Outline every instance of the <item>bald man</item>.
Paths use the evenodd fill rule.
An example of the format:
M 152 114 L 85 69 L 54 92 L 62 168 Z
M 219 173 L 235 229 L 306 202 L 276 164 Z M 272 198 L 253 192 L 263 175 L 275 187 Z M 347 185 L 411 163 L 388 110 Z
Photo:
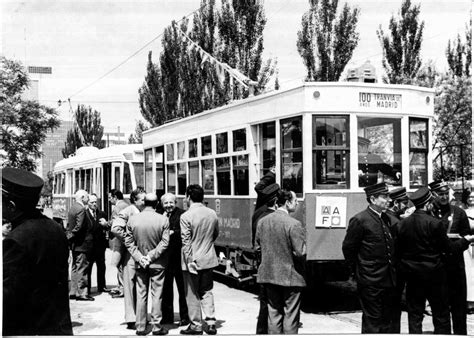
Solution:
M 175 279 L 179 296 L 179 311 L 180 317 L 179 326 L 184 326 L 189 324 L 188 308 L 187 308 L 184 285 L 183 275 L 181 267 L 181 243 L 180 216 L 185 211 L 176 206 L 176 198 L 174 194 L 170 193 L 166 193 L 161 197 L 161 201 L 164 211 L 163 215 L 168 217 L 170 226 L 170 242 L 168 248 L 169 261 L 165 273 L 165 277 L 163 289 L 163 295 L 162 308 L 163 316 L 162 323 L 166 324 L 174 322 L 173 294 L 173 281 Z
M 148 193 L 145 197 L 145 207 L 141 213 L 131 216 L 128 221 L 125 236 L 125 243 L 136 264 L 137 293 L 136 316 L 136 335 L 146 335 L 148 292 L 149 288 L 151 288 L 152 307 L 151 312 L 151 322 L 153 335 L 166 335 L 169 331 L 161 325 L 162 314 L 161 309 L 162 292 L 164 279 L 164 273 L 168 260 L 167 253 L 167 249 L 169 241 L 169 223 L 167 217 L 156 213 L 155 208 L 158 200 L 156 194 L 152 193 Z

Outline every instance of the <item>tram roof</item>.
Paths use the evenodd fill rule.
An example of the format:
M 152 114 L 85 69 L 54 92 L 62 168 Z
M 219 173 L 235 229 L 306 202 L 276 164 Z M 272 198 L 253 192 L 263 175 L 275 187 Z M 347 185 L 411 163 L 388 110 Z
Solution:
M 161 139 L 160 134 L 169 132 L 174 133 L 176 138 L 180 138 L 184 135 L 191 134 L 199 134 L 201 130 L 205 133 L 207 129 L 212 130 L 219 130 L 212 118 L 223 117 L 228 128 L 241 124 L 256 123 L 271 119 L 294 115 L 298 113 L 312 111 L 333 113 L 342 112 L 364 112 L 364 109 L 356 109 L 348 104 L 349 98 L 344 95 L 354 95 L 359 92 L 366 90 L 372 93 L 406 95 L 411 115 L 426 115 L 431 116 L 433 112 L 433 103 L 434 89 L 410 85 L 398 85 L 378 83 L 346 82 L 306 82 L 283 90 L 277 90 L 244 99 L 233 101 L 226 105 L 212 109 L 187 117 L 170 121 L 162 125 L 143 132 L 143 144 L 145 148 L 156 145 L 157 138 Z M 230 119 L 224 114 L 258 108 L 272 110 L 270 113 L 264 114 L 253 112 L 249 114 L 238 114 Z M 318 90 L 319 107 L 314 107 L 314 90 Z M 426 101 L 426 97 L 430 97 L 429 108 L 420 104 L 415 105 L 415 97 L 417 103 Z M 327 99 L 334 98 L 329 105 Z M 349 99 L 354 100 L 354 96 Z M 293 110 L 287 108 L 291 106 Z M 322 103 L 325 102 L 324 108 Z
M 78 168 L 81 166 L 85 166 L 97 163 L 101 163 L 127 160 L 132 161 L 143 161 L 143 144 L 128 144 L 126 145 L 117 145 L 99 149 L 95 147 L 82 147 L 78 149 L 75 155 L 57 162 L 55 166 L 55 170 L 61 170 L 73 168 Z

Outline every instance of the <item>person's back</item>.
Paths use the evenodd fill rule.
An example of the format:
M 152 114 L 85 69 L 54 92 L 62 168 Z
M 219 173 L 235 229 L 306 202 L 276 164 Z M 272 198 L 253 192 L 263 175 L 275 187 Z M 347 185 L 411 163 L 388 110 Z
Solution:
M 4 276 L 3 285 L 3 335 L 72 335 L 68 294 L 68 244 L 64 231 L 59 224 L 44 216 L 39 213 L 32 215 L 24 222 L 10 232 L 3 242 L 3 272 Z

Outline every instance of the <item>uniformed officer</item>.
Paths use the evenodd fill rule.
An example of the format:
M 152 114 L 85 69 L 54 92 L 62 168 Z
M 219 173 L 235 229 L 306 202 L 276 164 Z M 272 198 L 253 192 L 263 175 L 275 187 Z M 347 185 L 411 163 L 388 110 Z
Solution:
M 72 335 L 68 290 L 68 259 L 69 255 L 68 242 L 66 235 L 62 226 L 43 215 L 35 208 L 38 201 L 43 182 L 42 178 L 23 170 L 8 167 L 1 170 L 2 182 L 2 204 L 3 218 L 12 224 L 12 230 L 4 237 L 3 245 L 3 335 Z
M 367 209 L 357 214 L 350 219 L 345 238 L 342 247 L 344 257 L 355 271 L 358 294 L 362 309 L 362 333 L 389 333 L 393 307 L 393 300 L 395 293 L 396 274 L 394 257 L 394 241 L 390 229 L 390 219 L 385 213 L 389 200 L 389 192 L 385 183 L 380 183 L 364 188 L 369 204 Z
M 463 252 L 456 252 L 448 254 L 446 262 L 449 304 L 453 329 L 453 333 L 459 335 L 467 335 L 467 289 L 465 267 Z M 436 198 L 435 202 L 437 207 L 434 211 L 435 216 L 442 221 L 446 230 L 452 241 L 459 241 L 459 236 L 462 237 L 471 233 L 468 218 L 464 210 L 456 206 L 450 204 L 449 195 L 450 188 L 446 182 L 442 181 L 434 181 L 428 185 Z
M 410 198 L 416 208 L 415 212 L 405 219 L 401 220 L 398 226 L 397 249 L 397 255 L 400 261 L 400 271 L 406 280 L 406 294 L 408 311 L 409 333 L 422 334 L 422 323 L 426 300 L 428 300 L 432 310 L 434 330 L 435 334 L 451 334 L 446 278 L 446 267 L 444 261 L 444 255 L 451 252 L 461 252 L 467 248 L 470 241 L 474 240 L 474 236 L 466 236 L 455 243 L 450 243 L 442 222 L 431 215 L 430 211 L 432 206 L 432 193 L 426 186 L 414 192 Z

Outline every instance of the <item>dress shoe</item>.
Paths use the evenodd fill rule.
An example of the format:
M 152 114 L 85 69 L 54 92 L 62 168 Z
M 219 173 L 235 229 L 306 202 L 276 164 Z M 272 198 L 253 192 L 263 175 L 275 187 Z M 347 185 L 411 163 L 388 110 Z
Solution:
M 203 333 L 203 331 L 201 330 L 192 329 L 191 326 L 189 326 L 185 329 L 180 331 L 180 334 L 187 335 L 202 335 Z
M 189 324 L 190 324 L 190 320 L 188 319 L 181 319 L 179 322 L 179 326 L 185 326 Z
M 76 299 L 76 301 L 94 301 L 95 299 L 93 297 L 87 296 L 77 296 Z
M 207 334 L 210 335 L 216 335 L 217 331 L 215 325 L 209 325 L 206 331 Z
M 147 332 L 145 331 L 136 331 L 136 335 L 141 336 L 146 336 L 147 334 Z
M 136 326 L 134 322 L 127 322 L 127 329 L 130 330 L 135 330 L 136 328 Z
M 105 288 L 98 288 L 97 292 L 102 293 L 109 293 L 113 290 L 112 289 L 108 289 L 104 287 Z
M 112 298 L 123 298 L 124 296 L 124 294 L 123 293 L 117 293 L 119 294 L 114 294 L 113 293 Z
M 168 333 L 168 329 L 167 329 L 163 327 L 159 328 L 161 329 L 152 332 L 152 335 L 159 335 L 159 336 L 163 335 L 167 335 Z
M 114 294 L 118 294 L 122 293 L 119 289 L 113 288 L 115 289 L 110 289 L 109 293 L 112 295 Z

